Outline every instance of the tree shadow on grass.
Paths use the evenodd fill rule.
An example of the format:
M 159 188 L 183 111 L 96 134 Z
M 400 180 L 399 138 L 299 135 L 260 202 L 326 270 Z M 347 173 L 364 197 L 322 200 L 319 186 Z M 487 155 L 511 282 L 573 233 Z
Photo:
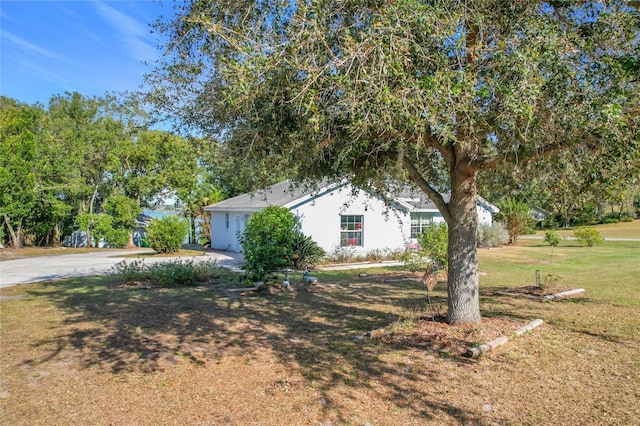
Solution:
M 482 424 L 481 413 L 468 411 L 429 389 L 426 383 L 436 384 L 446 380 L 437 368 L 406 369 L 393 356 L 406 357 L 406 348 L 396 348 L 361 336 L 369 331 L 389 325 L 400 310 L 412 309 L 426 302 L 422 282 L 389 283 L 379 282 L 370 283 L 354 280 L 354 284 L 343 283 L 318 292 L 286 292 L 274 295 L 228 298 L 220 284 L 189 288 L 167 289 L 131 289 L 108 286 L 101 282 L 91 284 L 79 279 L 34 288 L 30 293 L 37 298 L 46 298 L 64 313 L 64 320 L 59 332 L 53 337 L 35 343 L 49 352 L 44 358 L 27 361 L 31 364 L 43 363 L 58 357 L 64 351 L 71 350 L 78 354 L 83 368 L 96 367 L 115 374 L 126 372 L 155 372 L 169 369 L 174 363 L 187 362 L 202 365 L 221 357 L 238 356 L 250 359 L 265 351 L 275 355 L 281 364 L 299 372 L 322 395 L 324 414 L 348 424 L 348 408 L 330 396 L 337 387 L 347 399 L 350 394 L 368 392 L 426 420 L 450 416 L 463 423 Z

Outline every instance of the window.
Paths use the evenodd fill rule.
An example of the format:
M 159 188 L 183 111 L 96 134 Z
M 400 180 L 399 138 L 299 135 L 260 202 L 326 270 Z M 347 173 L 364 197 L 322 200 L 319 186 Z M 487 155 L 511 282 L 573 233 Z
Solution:
M 363 246 L 363 241 L 362 235 L 363 227 L 363 215 L 340 215 L 341 224 L 340 245 L 343 246 Z
M 411 238 L 416 238 L 422 233 L 424 229 L 429 223 L 433 222 L 434 214 L 430 213 L 419 212 L 419 213 L 410 213 L 411 227 Z
M 229 229 L 230 224 L 229 221 L 229 213 L 225 213 L 225 229 Z

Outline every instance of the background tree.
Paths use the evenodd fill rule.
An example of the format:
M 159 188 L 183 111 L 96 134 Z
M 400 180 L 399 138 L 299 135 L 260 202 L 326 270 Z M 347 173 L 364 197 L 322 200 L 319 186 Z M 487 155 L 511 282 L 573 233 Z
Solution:
M 27 105 L 4 97 L 0 97 L 0 215 L 9 236 L 11 247 L 20 248 L 23 242 L 22 229 L 23 225 L 29 221 L 38 200 L 37 186 L 38 182 L 37 172 L 38 150 L 38 142 L 42 132 L 41 127 L 43 112 L 41 108 Z
M 185 219 L 176 216 L 164 216 L 164 217 L 152 220 L 147 230 L 149 245 L 154 250 L 159 253 L 177 253 L 179 250 L 189 230 L 189 226 Z
M 119 246 L 134 247 L 133 234 L 136 228 L 136 217 L 143 212 L 138 201 L 122 194 L 113 194 L 106 202 L 104 206 L 104 212 L 112 217 L 112 227 L 116 232 L 121 231 L 126 237 L 127 241 L 123 244 L 113 244 Z
M 159 108 L 199 131 L 225 140 L 238 158 L 289 166 L 290 173 L 299 179 L 310 178 L 350 179 L 355 185 L 369 186 L 384 193 L 389 176 L 409 178 L 432 199 L 449 225 L 448 323 L 480 322 L 475 232 L 477 227 L 476 204 L 478 174 L 491 168 L 506 167 L 552 152 L 580 147 L 587 151 L 602 145 L 615 146 L 629 155 L 637 155 L 637 140 L 629 141 L 630 110 L 637 105 L 637 82 L 627 63 L 638 54 L 638 11 L 626 2 L 506 2 L 497 0 L 428 2 L 413 0 L 382 2 L 200 1 L 188 1 L 173 17 L 155 26 L 167 37 L 167 56 L 148 81 L 156 88 L 150 95 Z M 444 183 L 452 195 L 447 203 L 440 195 Z
M 504 223 L 505 226 L 509 235 L 509 244 L 513 244 L 517 241 L 517 237 L 524 231 L 531 226 L 533 220 L 531 216 L 530 210 L 526 203 L 511 197 L 509 197 L 499 204 L 500 212 L 496 215 L 496 219 Z

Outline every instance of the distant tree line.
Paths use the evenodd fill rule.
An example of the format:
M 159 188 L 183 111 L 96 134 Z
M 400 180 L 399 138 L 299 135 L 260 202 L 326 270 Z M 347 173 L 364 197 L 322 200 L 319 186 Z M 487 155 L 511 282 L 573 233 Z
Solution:
M 85 233 L 89 242 L 105 241 L 114 246 L 131 246 L 136 217 L 146 208 L 153 208 L 169 197 L 194 227 L 196 217 L 203 220 L 203 228 L 197 242 L 206 242 L 209 232 L 204 206 L 290 177 L 286 165 L 280 169 L 256 160 L 239 158 L 222 142 L 154 128 L 154 120 L 134 98 L 109 94 L 102 97 L 86 97 L 76 92 L 53 96 L 47 105 L 25 103 L 0 96 L 0 245 L 20 248 L 24 245 L 53 246 L 62 244 L 64 236 L 78 230 Z M 617 217 L 636 217 L 640 211 L 640 184 L 637 179 L 639 166 L 636 158 L 585 156 L 582 162 L 564 161 L 559 153 L 542 162 L 528 163 L 507 171 L 496 170 L 479 181 L 480 193 L 496 204 L 508 198 L 516 198 L 530 206 L 538 206 L 551 213 L 549 225 L 582 224 L 599 220 L 613 220 Z
M 90 244 L 102 240 L 114 246 L 132 245 L 137 216 L 146 208 L 152 208 L 168 197 L 175 202 L 193 225 L 197 217 L 205 218 L 204 206 L 252 189 L 255 182 L 250 176 L 245 176 L 225 158 L 218 142 L 192 137 L 186 137 L 167 131 L 152 128 L 152 119 L 137 102 L 128 97 L 107 94 L 103 97 L 86 97 L 76 92 L 51 97 L 47 106 L 36 104 L 30 105 L 11 98 L 0 97 L 0 244 L 19 248 L 25 245 L 54 246 L 62 243 L 64 237 L 75 230 L 84 231 Z

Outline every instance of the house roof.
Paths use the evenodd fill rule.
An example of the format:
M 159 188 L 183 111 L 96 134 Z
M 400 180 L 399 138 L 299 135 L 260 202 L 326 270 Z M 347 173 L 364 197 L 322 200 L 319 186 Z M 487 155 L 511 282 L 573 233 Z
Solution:
M 347 182 L 331 184 L 322 183 L 313 187 L 295 185 L 290 181 L 283 181 L 263 190 L 230 198 L 206 207 L 205 211 L 258 211 L 272 205 L 291 208 L 323 195 L 323 194 L 346 186 Z M 436 205 L 423 192 L 409 186 L 396 196 L 385 197 L 387 201 L 406 211 L 437 211 Z M 499 209 L 479 196 L 478 202 L 492 213 L 496 213 Z M 449 194 L 443 194 L 446 203 L 449 199 Z
M 295 186 L 291 181 L 284 181 L 271 186 L 265 189 L 251 193 L 244 194 L 224 200 L 215 204 L 205 207 L 206 211 L 257 211 L 270 206 L 274 205 L 283 207 L 309 196 L 317 192 L 301 186 Z

